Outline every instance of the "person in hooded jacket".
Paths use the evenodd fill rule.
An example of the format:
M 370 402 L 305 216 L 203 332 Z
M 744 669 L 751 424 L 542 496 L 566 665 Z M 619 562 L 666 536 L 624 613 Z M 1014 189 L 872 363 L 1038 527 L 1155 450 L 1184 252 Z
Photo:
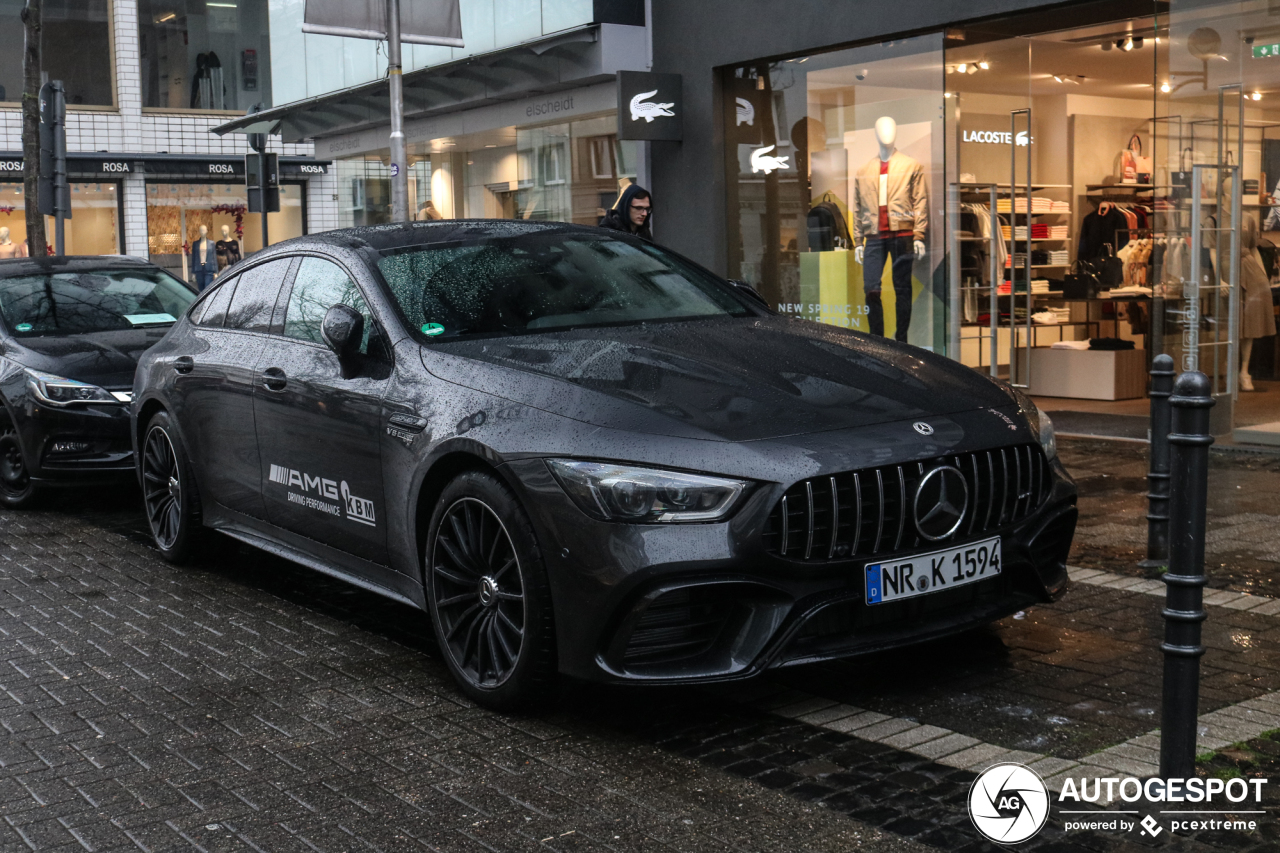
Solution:
M 602 227 L 635 235 L 652 242 L 653 237 L 650 225 L 652 214 L 652 198 L 649 192 L 638 185 L 633 183 L 624 190 L 612 207 L 598 224 Z

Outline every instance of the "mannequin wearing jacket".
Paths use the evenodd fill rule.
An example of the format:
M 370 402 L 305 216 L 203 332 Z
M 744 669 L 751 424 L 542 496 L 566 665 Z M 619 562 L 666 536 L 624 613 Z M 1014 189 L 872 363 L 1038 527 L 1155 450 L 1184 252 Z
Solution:
M 232 237 L 229 226 L 225 224 L 221 226 L 222 239 L 216 243 L 218 272 L 220 272 L 228 266 L 239 262 L 242 258 L 239 241 Z
M 920 163 L 895 149 L 897 123 L 890 117 L 880 117 L 875 124 L 879 154 L 860 169 L 855 177 L 855 260 L 864 266 L 863 277 L 871 334 L 884 336 L 884 315 L 881 297 L 881 280 L 885 263 L 891 258 L 891 276 L 896 298 L 896 340 L 906 342 L 911 317 L 912 295 L 912 267 L 915 259 L 924 259 L 928 214 L 924 172 Z
M 1260 236 L 1257 222 L 1252 216 L 1246 215 L 1242 217 L 1240 274 L 1241 284 L 1241 322 L 1239 331 L 1241 363 L 1239 386 L 1242 391 L 1255 391 L 1249 368 L 1255 338 L 1274 336 L 1277 332 L 1272 302 L 1270 282 L 1258 248 Z
M 194 274 L 198 291 L 202 292 L 210 286 L 218 270 L 217 253 L 217 244 L 208 238 L 208 227 L 200 224 L 199 229 L 200 238 L 192 245 L 190 255 L 191 269 Z

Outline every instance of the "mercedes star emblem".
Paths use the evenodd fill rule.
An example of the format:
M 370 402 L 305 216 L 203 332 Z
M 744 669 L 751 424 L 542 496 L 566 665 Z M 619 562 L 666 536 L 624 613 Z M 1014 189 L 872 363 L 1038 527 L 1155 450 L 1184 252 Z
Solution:
M 934 432 L 934 428 L 926 422 L 915 422 L 913 425 L 915 430 L 920 434 L 926 436 L 932 435 Z
M 951 466 L 940 466 L 926 473 L 917 488 L 914 501 L 914 512 L 916 527 L 922 538 L 933 541 L 945 539 L 954 534 L 962 522 L 968 504 L 968 487 L 966 479 L 958 468 Z

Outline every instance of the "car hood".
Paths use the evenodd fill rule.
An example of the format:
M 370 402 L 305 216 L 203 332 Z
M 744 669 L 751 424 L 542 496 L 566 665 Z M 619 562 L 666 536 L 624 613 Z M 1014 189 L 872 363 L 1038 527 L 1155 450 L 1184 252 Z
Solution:
M 730 441 L 748 441 L 931 417 L 982 408 L 1006 408 L 1013 403 L 1006 393 L 975 371 L 927 351 L 817 323 L 778 317 L 679 322 L 575 330 L 526 336 L 443 342 L 423 350 L 424 365 L 442 379 L 603 427 L 682 437 Z
M 5 354 L 10 358 L 32 369 L 102 386 L 131 388 L 137 363 L 142 354 L 161 339 L 170 327 L 166 326 L 71 335 L 55 335 L 15 338 L 9 341 Z

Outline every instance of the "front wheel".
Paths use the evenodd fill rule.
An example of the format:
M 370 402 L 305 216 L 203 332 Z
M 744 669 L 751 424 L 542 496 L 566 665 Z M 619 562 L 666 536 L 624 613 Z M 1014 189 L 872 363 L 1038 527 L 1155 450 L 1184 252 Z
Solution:
M 531 525 L 510 488 L 486 472 L 467 472 L 454 479 L 445 489 L 432 516 L 425 556 L 426 585 L 435 634 L 451 672 L 467 696 L 481 705 L 499 711 L 528 710 L 545 701 L 555 683 L 556 669 L 552 608 L 545 570 Z
M 0 505 L 10 509 L 20 509 L 29 508 L 37 499 L 37 488 L 30 477 L 17 432 L 11 424 L 4 423 L 0 428 Z
M 162 411 L 156 414 L 148 424 L 141 450 L 142 481 L 145 510 L 155 545 L 165 560 L 176 564 L 191 561 L 204 530 L 201 522 L 199 497 L 186 450 L 168 414 Z

